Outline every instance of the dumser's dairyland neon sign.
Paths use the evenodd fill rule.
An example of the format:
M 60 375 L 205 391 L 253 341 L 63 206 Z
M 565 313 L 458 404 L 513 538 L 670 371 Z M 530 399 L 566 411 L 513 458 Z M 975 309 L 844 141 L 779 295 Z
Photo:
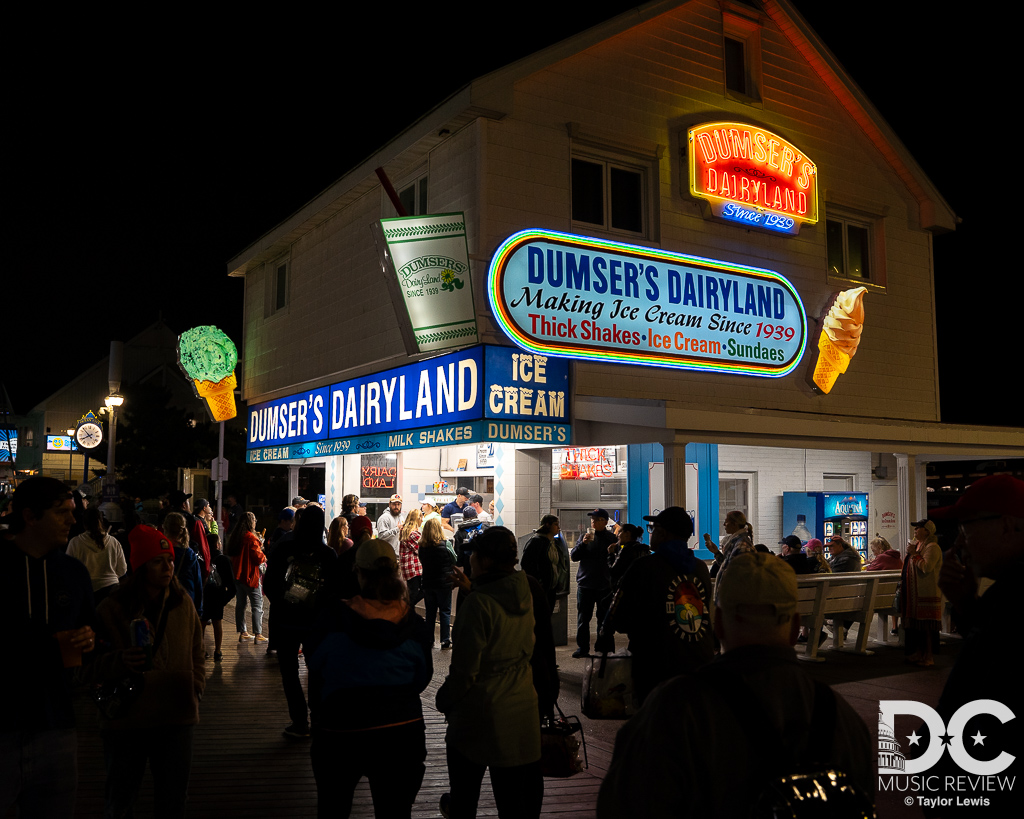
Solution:
M 798 148 L 774 133 L 747 123 L 733 122 L 713 122 L 695 126 L 688 131 L 688 149 L 690 192 L 694 197 L 708 201 L 714 216 L 750 227 L 793 234 L 797 234 L 802 223 L 812 224 L 818 221 L 816 166 Z
M 516 344 L 532 352 L 559 357 L 774 377 L 785 376 L 802 358 L 807 336 L 805 313 L 797 291 L 783 276 L 773 271 L 604 240 L 530 228 L 508 238 L 495 252 L 489 270 L 487 290 L 493 313 L 500 327 Z

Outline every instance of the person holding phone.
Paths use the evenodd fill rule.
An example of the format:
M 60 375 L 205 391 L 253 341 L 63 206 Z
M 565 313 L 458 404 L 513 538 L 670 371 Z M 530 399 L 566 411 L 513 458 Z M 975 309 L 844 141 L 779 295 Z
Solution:
M 89 670 L 95 682 L 113 681 L 134 676 L 141 691 L 122 716 L 100 719 L 107 775 L 105 816 L 122 816 L 131 814 L 148 762 L 153 779 L 155 814 L 159 817 L 184 817 L 191 766 L 193 732 L 199 720 L 199 702 L 205 688 L 205 656 L 200 618 L 174 573 L 174 550 L 169 537 L 152 527 L 138 524 L 130 534 L 132 576 L 97 608 L 102 652 Z M 147 646 L 138 645 L 140 633 L 149 635 Z

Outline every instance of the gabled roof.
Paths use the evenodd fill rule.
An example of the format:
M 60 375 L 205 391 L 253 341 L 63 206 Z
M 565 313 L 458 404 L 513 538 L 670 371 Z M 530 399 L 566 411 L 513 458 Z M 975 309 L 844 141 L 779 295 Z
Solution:
M 288 218 L 274 227 L 228 262 L 228 275 L 243 276 L 251 265 L 261 263 L 286 250 L 298 238 L 320 224 L 378 184 L 374 170 L 395 163 L 409 165 L 443 139 L 439 133 L 443 128 L 451 132 L 479 116 L 500 118 L 511 112 L 515 82 L 687 3 L 692 0 L 653 0 L 478 78 L 448 97 Z M 936 231 L 953 231 L 960 220 L 879 112 L 789 0 L 759 0 L 762 13 L 775 24 L 859 126 L 918 203 L 922 228 Z M 757 14 L 754 2 L 747 2 L 751 12 Z

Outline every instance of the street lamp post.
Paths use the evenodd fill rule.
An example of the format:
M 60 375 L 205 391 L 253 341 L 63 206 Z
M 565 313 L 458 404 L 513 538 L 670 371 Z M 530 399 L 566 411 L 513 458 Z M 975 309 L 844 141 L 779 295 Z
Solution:
M 109 427 L 108 453 L 107 464 L 107 473 L 104 479 L 104 484 L 107 490 L 108 499 L 116 501 L 115 447 L 116 433 L 116 423 L 117 409 L 124 403 L 124 398 L 115 391 L 103 400 L 108 409 L 110 418 Z
M 67 431 L 69 442 L 68 448 L 69 454 L 69 481 L 73 483 L 73 458 L 74 438 L 76 430 L 73 428 L 68 428 Z

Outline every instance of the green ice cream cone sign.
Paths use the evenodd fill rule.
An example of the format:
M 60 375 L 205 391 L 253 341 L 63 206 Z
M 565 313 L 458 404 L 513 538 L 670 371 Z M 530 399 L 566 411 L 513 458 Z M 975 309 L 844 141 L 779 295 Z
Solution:
M 204 399 L 213 421 L 217 422 L 229 420 L 237 415 L 233 391 L 237 384 L 234 370 L 237 364 L 237 349 L 228 336 L 215 326 L 200 326 L 186 331 L 178 337 L 178 363 L 183 372 L 192 380 L 195 393 L 199 398 Z

